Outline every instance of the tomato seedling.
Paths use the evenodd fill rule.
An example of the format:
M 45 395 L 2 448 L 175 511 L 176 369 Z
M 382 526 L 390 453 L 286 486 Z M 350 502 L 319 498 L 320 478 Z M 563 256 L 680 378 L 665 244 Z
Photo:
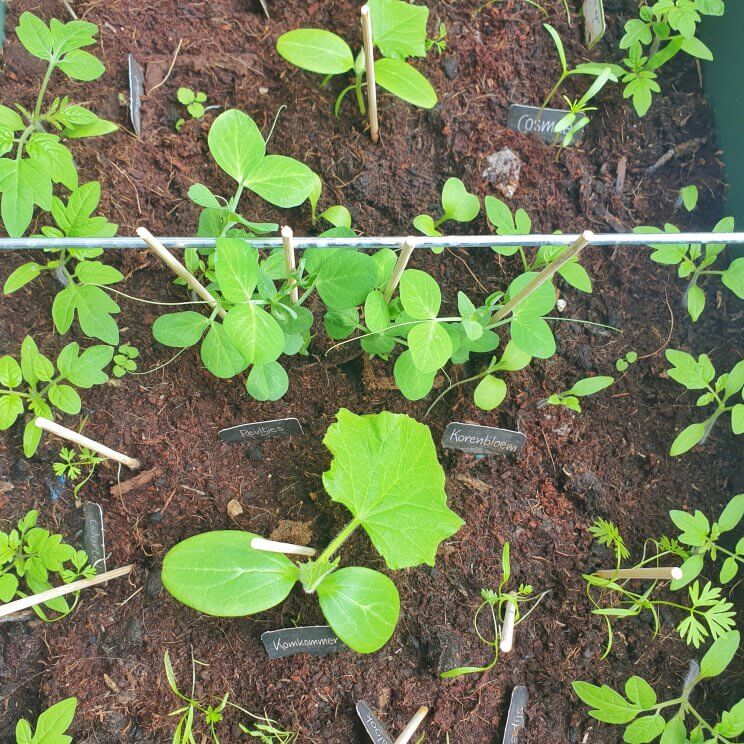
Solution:
M 51 706 L 40 714 L 34 730 L 28 720 L 20 719 L 16 725 L 15 734 L 16 744 L 40 744 L 45 741 L 51 744 L 71 744 L 73 738 L 66 733 L 73 721 L 78 700 L 74 697 L 70 697 Z

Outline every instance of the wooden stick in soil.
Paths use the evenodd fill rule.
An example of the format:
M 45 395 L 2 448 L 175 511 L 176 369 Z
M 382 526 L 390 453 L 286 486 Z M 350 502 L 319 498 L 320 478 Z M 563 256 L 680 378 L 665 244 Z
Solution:
M 376 83 L 374 65 L 374 55 L 371 16 L 369 6 L 365 4 L 361 9 L 361 19 L 365 60 L 367 91 L 368 112 L 370 125 L 370 134 L 372 142 L 376 144 L 379 139 L 379 126 L 377 106 Z
M 38 605 L 59 597 L 101 584 L 105 583 L 110 580 L 128 575 L 134 569 L 134 564 L 131 564 L 97 575 L 89 579 L 83 579 L 47 590 L 43 592 L 19 599 L 0 606 L 0 618 L 5 617 Z
M 407 744 L 412 738 L 428 713 L 428 707 L 422 705 L 406 726 L 399 736 L 395 739 L 394 744 Z
M 389 280 L 385 288 L 383 293 L 385 301 L 389 302 L 400 281 L 402 275 L 406 267 L 415 248 L 415 238 L 409 236 L 404 242 L 402 249 Z
M 597 570 L 593 575 L 600 578 L 613 579 L 629 579 L 652 580 L 680 580 L 683 576 L 683 572 L 681 568 L 677 567 L 653 567 L 649 568 L 617 569 Z
M 508 316 L 514 309 L 543 284 L 554 276 L 556 272 L 580 253 L 591 241 L 594 235 L 591 231 L 583 231 L 575 242 L 571 244 L 561 256 L 549 264 L 535 277 L 529 282 L 508 302 L 493 316 L 492 321 L 499 322 Z
M 293 230 L 288 226 L 281 227 L 281 234 L 284 252 L 286 270 L 291 292 L 290 296 L 293 303 L 298 303 L 299 299 L 298 289 L 296 280 L 292 275 L 296 269 L 296 261 L 293 234 Z
M 311 557 L 316 556 L 316 550 L 311 547 L 304 546 L 288 543 L 269 540 L 262 538 L 253 538 L 251 542 L 251 547 L 256 550 L 278 553 L 299 555 Z
M 503 625 L 502 624 L 501 640 L 499 646 L 501 652 L 506 653 L 511 652 L 513 646 L 516 612 L 516 608 L 514 603 L 508 602 L 506 607 Z
M 197 278 L 190 273 L 167 248 L 150 233 L 147 229 L 141 227 L 136 230 L 137 235 L 145 242 L 153 253 L 159 258 L 197 294 L 202 299 L 212 308 L 217 308 L 217 313 L 220 318 L 226 317 L 226 311 L 218 305 L 217 301 L 211 293 L 199 282 Z
M 37 427 L 43 430 L 91 450 L 105 457 L 116 461 L 125 465 L 131 469 L 138 469 L 141 464 L 139 460 L 128 456 L 110 448 L 75 431 L 67 428 L 50 420 L 43 417 L 38 417 L 33 421 Z

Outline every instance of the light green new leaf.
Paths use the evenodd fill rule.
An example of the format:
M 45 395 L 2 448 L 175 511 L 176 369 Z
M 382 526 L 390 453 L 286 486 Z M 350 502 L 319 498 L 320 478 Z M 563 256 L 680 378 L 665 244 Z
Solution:
M 721 277 L 723 284 L 735 294 L 740 299 L 744 299 L 744 256 L 734 260 Z
M 542 317 L 536 316 L 515 314 L 510 325 L 511 334 L 513 343 L 524 353 L 540 359 L 547 359 L 555 354 L 556 346 L 553 334 L 548 324 Z
M 14 270 L 8 277 L 4 285 L 3 290 L 4 294 L 11 294 L 35 279 L 40 275 L 42 269 L 41 265 L 34 262 L 29 262 L 23 264 Z
M 211 154 L 220 167 L 238 183 L 243 183 L 265 156 L 265 143 L 260 131 L 252 118 L 239 110 L 231 109 L 221 114 L 214 120 L 208 135 L 208 143 Z
M 666 724 L 665 719 L 657 713 L 655 714 L 641 717 L 632 722 L 625 730 L 623 739 L 626 744 L 647 744 L 657 739 L 663 732 Z
M 253 366 L 246 381 L 246 388 L 249 395 L 259 401 L 277 401 L 287 392 L 289 385 L 289 378 L 283 367 L 276 360 L 265 364 Z
M 474 392 L 474 403 L 482 410 L 491 411 L 500 405 L 506 397 L 507 391 L 506 383 L 502 379 L 489 374 L 482 379 L 477 386 Z
M 436 92 L 427 79 L 417 70 L 406 62 L 394 59 L 384 58 L 375 61 L 374 67 L 377 85 L 412 105 L 427 109 L 433 108 L 437 102 Z
M 105 66 L 93 55 L 83 50 L 78 49 L 70 52 L 56 65 L 69 77 L 76 80 L 86 81 L 92 81 L 98 79 L 105 71 Z
M 427 25 L 429 10 L 426 6 L 416 5 L 400 0 L 368 0 L 373 32 L 373 42 L 380 50 L 383 56 L 395 59 L 404 59 L 409 56 L 426 57 Z
M 195 345 L 200 340 L 210 323 L 208 318 L 194 311 L 182 311 L 161 316 L 156 319 L 152 327 L 153 336 L 160 343 L 173 348 L 185 348 Z
M 444 185 L 441 199 L 444 212 L 448 219 L 460 222 L 469 222 L 475 219 L 478 215 L 480 211 L 480 202 L 477 196 L 468 192 L 463 182 L 458 178 L 448 178 Z
M 21 385 L 23 379 L 20 366 L 14 358 L 8 355 L 0 357 L 0 383 L 5 387 L 13 389 Z
M 235 303 L 244 302 L 251 299 L 257 283 L 259 274 L 259 258 L 258 251 L 247 242 L 241 239 L 233 238 L 218 238 L 216 242 L 215 268 L 216 276 L 220 291 L 223 296 L 228 302 Z
M 14 424 L 18 417 L 24 413 L 24 408 L 23 399 L 15 393 L 5 394 L 0 395 L 0 430 L 7 430 Z
M 650 708 L 656 704 L 657 698 L 656 694 L 652 687 L 642 678 L 638 676 L 632 676 L 625 682 L 625 693 L 628 699 L 633 703 L 644 709 Z
M 320 265 L 316 287 L 321 299 L 330 310 L 344 311 L 362 304 L 371 290 L 375 288 L 378 274 L 377 264 L 371 256 L 354 250 L 340 249 L 334 252 Z
M 51 60 L 53 49 L 53 44 L 51 32 L 48 26 L 38 17 L 30 12 L 27 11 L 22 13 L 19 19 L 19 24 L 15 30 L 16 35 L 23 45 L 26 50 L 32 55 L 44 60 Z
M 446 364 L 451 357 L 453 348 L 451 337 L 442 324 L 435 321 L 420 322 L 410 328 L 407 339 L 413 362 L 421 373 L 434 373 Z
M 715 370 L 707 354 L 701 354 L 697 361 L 688 353 L 668 348 L 665 352 L 666 359 L 674 366 L 668 372 L 669 377 L 690 390 L 705 389 L 710 382 L 715 378 Z
M 285 555 L 254 550 L 250 546 L 255 534 L 239 531 L 213 531 L 194 536 L 175 545 L 166 555 L 163 562 L 162 579 L 164 586 L 177 600 L 190 607 L 206 614 L 223 617 L 243 616 L 260 612 L 278 604 L 285 599 L 298 579 L 298 569 Z
M 277 52 L 290 63 L 305 70 L 325 75 L 332 75 L 341 74 L 351 70 L 354 65 L 353 52 L 347 43 L 339 36 L 331 32 L 320 29 L 297 29 L 281 35 L 277 41 Z
M 63 384 L 55 384 L 50 387 L 48 394 L 49 402 L 57 408 L 70 415 L 74 415 L 80 412 L 82 403 L 79 395 L 73 387 Z
M 292 208 L 300 205 L 309 197 L 315 182 L 315 174 L 308 166 L 293 158 L 281 155 L 267 155 L 244 177 L 244 185 L 270 203 L 283 208 Z
M 637 706 L 627 701 L 617 692 L 606 685 L 598 686 L 582 681 L 573 681 L 572 687 L 579 698 L 593 709 L 589 711 L 589 715 L 602 722 L 617 724 L 624 724 L 633 720 L 640 711 Z
M 607 376 L 595 376 L 578 380 L 566 393 L 580 397 L 588 396 L 596 393 L 608 387 L 614 383 L 614 378 Z
M 438 543 L 456 533 L 463 521 L 446 506 L 445 479 L 429 429 L 406 415 L 384 412 L 374 415 L 358 416 L 342 408 L 334 424 L 329 427 L 324 442 L 333 455 L 331 466 L 323 475 L 324 486 L 333 500 L 345 505 L 364 528 L 390 568 L 398 569 L 426 563 L 433 566 Z
M 710 678 L 720 675 L 726 669 L 733 659 L 738 649 L 740 641 L 740 632 L 731 630 L 725 633 L 715 640 L 703 657 L 700 663 L 700 671 L 697 678 L 699 680 Z
M 744 494 L 738 494 L 731 499 L 721 513 L 717 521 L 720 531 L 723 532 L 729 531 L 735 528 L 744 516 Z M 2 379 L 2 375 L 0 371 L 0 379 Z
M 213 321 L 202 343 L 200 350 L 200 356 L 206 368 L 217 377 L 225 380 L 235 376 L 247 368 L 249 362 L 235 346 L 228 337 L 222 324 Z
M 368 294 L 364 304 L 364 314 L 365 322 L 370 331 L 375 332 L 379 332 L 387 329 L 390 325 L 390 314 L 388 304 L 386 303 L 382 292 L 378 290 L 374 290 Z
M 100 285 L 110 285 L 122 281 L 125 277 L 115 268 L 98 261 L 90 261 L 86 260 L 78 263 L 76 270 L 76 276 L 82 283 L 86 283 Z
M 688 426 L 676 437 L 670 448 L 670 455 L 677 456 L 685 453 L 691 449 L 701 441 L 705 433 L 705 423 L 696 423 Z
M 77 698 L 71 697 L 57 703 L 41 713 L 37 719 L 35 732 L 31 744 L 70 744 L 72 737 L 65 734 L 71 725 L 76 711 Z
M 406 269 L 402 274 L 399 286 L 400 298 L 405 312 L 415 320 L 428 320 L 436 318 L 441 306 L 441 292 L 438 284 L 429 274 L 417 269 Z
M 282 354 L 284 347 L 284 333 L 281 327 L 274 317 L 254 302 L 237 306 L 230 310 L 224 320 L 224 329 L 227 337 L 248 363 L 260 365 L 275 361 Z
M 392 635 L 397 624 L 400 608 L 399 594 L 394 583 L 382 573 L 364 567 L 348 567 L 333 572 L 322 581 L 317 590 L 318 598 L 323 613 L 334 632 L 347 646 L 360 653 L 372 653 L 382 647 Z
M 114 350 L 111 346 L 103 345 L 92 346 L 80 354 L 78 344 L 73 342 L 62 349 L 57 359 L 57 367 L 62 377 L 77 387 L 88 389 L 96 385 L 104 384 L 109 379 L 104 370 L 113 358 Z
M 406 350 L 397 359 L 394 366 L 394 375 L 395 381 L 402 394 L 409 400 L 419 400 L 424 398 L 430 391 L 435 380 L 436 372 L 425 373 L 420 371 L 414 363 L 410 350 Z

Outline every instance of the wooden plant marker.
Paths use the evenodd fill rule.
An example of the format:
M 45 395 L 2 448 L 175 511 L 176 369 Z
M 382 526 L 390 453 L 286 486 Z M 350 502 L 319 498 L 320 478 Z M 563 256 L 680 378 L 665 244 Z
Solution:
M 427 715 L 429 709 L 425 706 L 421 706 L 417 711 L 398 737 L 394 740 L 394 744 L 407 744 L 411 740 L 423 721 Z
M 365 4 L 361 9 L 361 21 L 362 27 L 367 89 L 367 97 L 370 128 L 370 134 L 372 142 L 376 144 L 379 139 L 379 126 L 377 104 L 376 82 L 374 64 L 373 34 L 372 29 L 371 16 L 369 6 Z
M 404 242 L 402 249 L 399 255 L 390 278 L 384 290 L 383 296 L 386 302 L 389 302 L 399 283 L 403 273 L 408 263 L 415 248 L 415 238 L 409 236 Z
M 110 448 L 77 432 L 62 426 L 50 420 L 43 417 L 38 417 L 34 420 L 34 424 L 39 428 L 81 446 L 89 449 L 105 457 L 116 461 L 125 465 L 131 469 L 138 469 L 141 464 L 139 460 L 128 456 Z
M 91 587 L 105 583 L 110 580 L 128 575 L 134 569 L 134 564 L 131 564 L 100 574 L 88 579 L 81 579 L 68 584 L 52 588 L 43 592 L 19 599 L 0 606 L 0 618 L 5 617 L 38 605 L 53 599 Z
M 499 648 L 502 653 L 508 653 L 512 651 L 513 645 L 515 624 L 516 612 L 516 607 L 514 603 L 508 602 L 506 607 Z
M 264 538 L 256 537 L 251 540 L 251 548 L 262 551 L 267 552 L 298 555 L 312 557 L 316 555 L 316 550 L 311 547 L 269 540 Z
M 223 319 L 226 315 L 226 311 L 220 306 L 215 298 L 178 260 L 173 254 L 145 228 L 141 227 L 136 230 L 137 235 L 145 242 L 153 253 L 159 258 L 201 298 L 212 308 L 216 308 L 218 316 Z
M 680 580 L 683 576 L 683 572 L 681 568 L 677 567 L 653 567 L 649 568 L 617 569 L 597 570 L 593 575 L 600 578 L 613 579 L 629 579 L 652 580 Z
M 293 303 L 297 304 L 299 300 L 299 294 L 296 280 L 292 275 L 296 270 L 296 260 L 294 243 L 293 238 L 293 230 L 288 226 L 281 227 L 281 234 L 284 252 L 285 263 L 289 285 L 291 288 L 290 296 Z

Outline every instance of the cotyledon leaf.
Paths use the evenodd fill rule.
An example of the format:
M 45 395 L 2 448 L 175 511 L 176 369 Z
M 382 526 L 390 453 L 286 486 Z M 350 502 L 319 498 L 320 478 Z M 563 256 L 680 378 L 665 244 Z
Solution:
M 280 603 L 287 597 L 298 578 L 298 568 L 284 555 L 251 549 L 251 541 L 258 535 L 235 530 L 209 532 L 194 536 L 175 545 L 166 555 L 163 562 L 162 579 L 164 586 L 177 600 L 194 609 L 210 615 L 228 617 L 249 615 L 263 611 Z
M 387 412 L 360 416 L 342 408 L 337 415 L 337 422 L 329 427 L 323 442 L 334 456 L 330 469 L 323 474 L 323 484 L 333 500 L 345 505 L 364 528 L 390 568 L 398 569 L 426 563 L 433 566 L 438 543 L 456 533 L 464 522 L 446 506 L 445 477 L 428 427 L 405 415 Z

